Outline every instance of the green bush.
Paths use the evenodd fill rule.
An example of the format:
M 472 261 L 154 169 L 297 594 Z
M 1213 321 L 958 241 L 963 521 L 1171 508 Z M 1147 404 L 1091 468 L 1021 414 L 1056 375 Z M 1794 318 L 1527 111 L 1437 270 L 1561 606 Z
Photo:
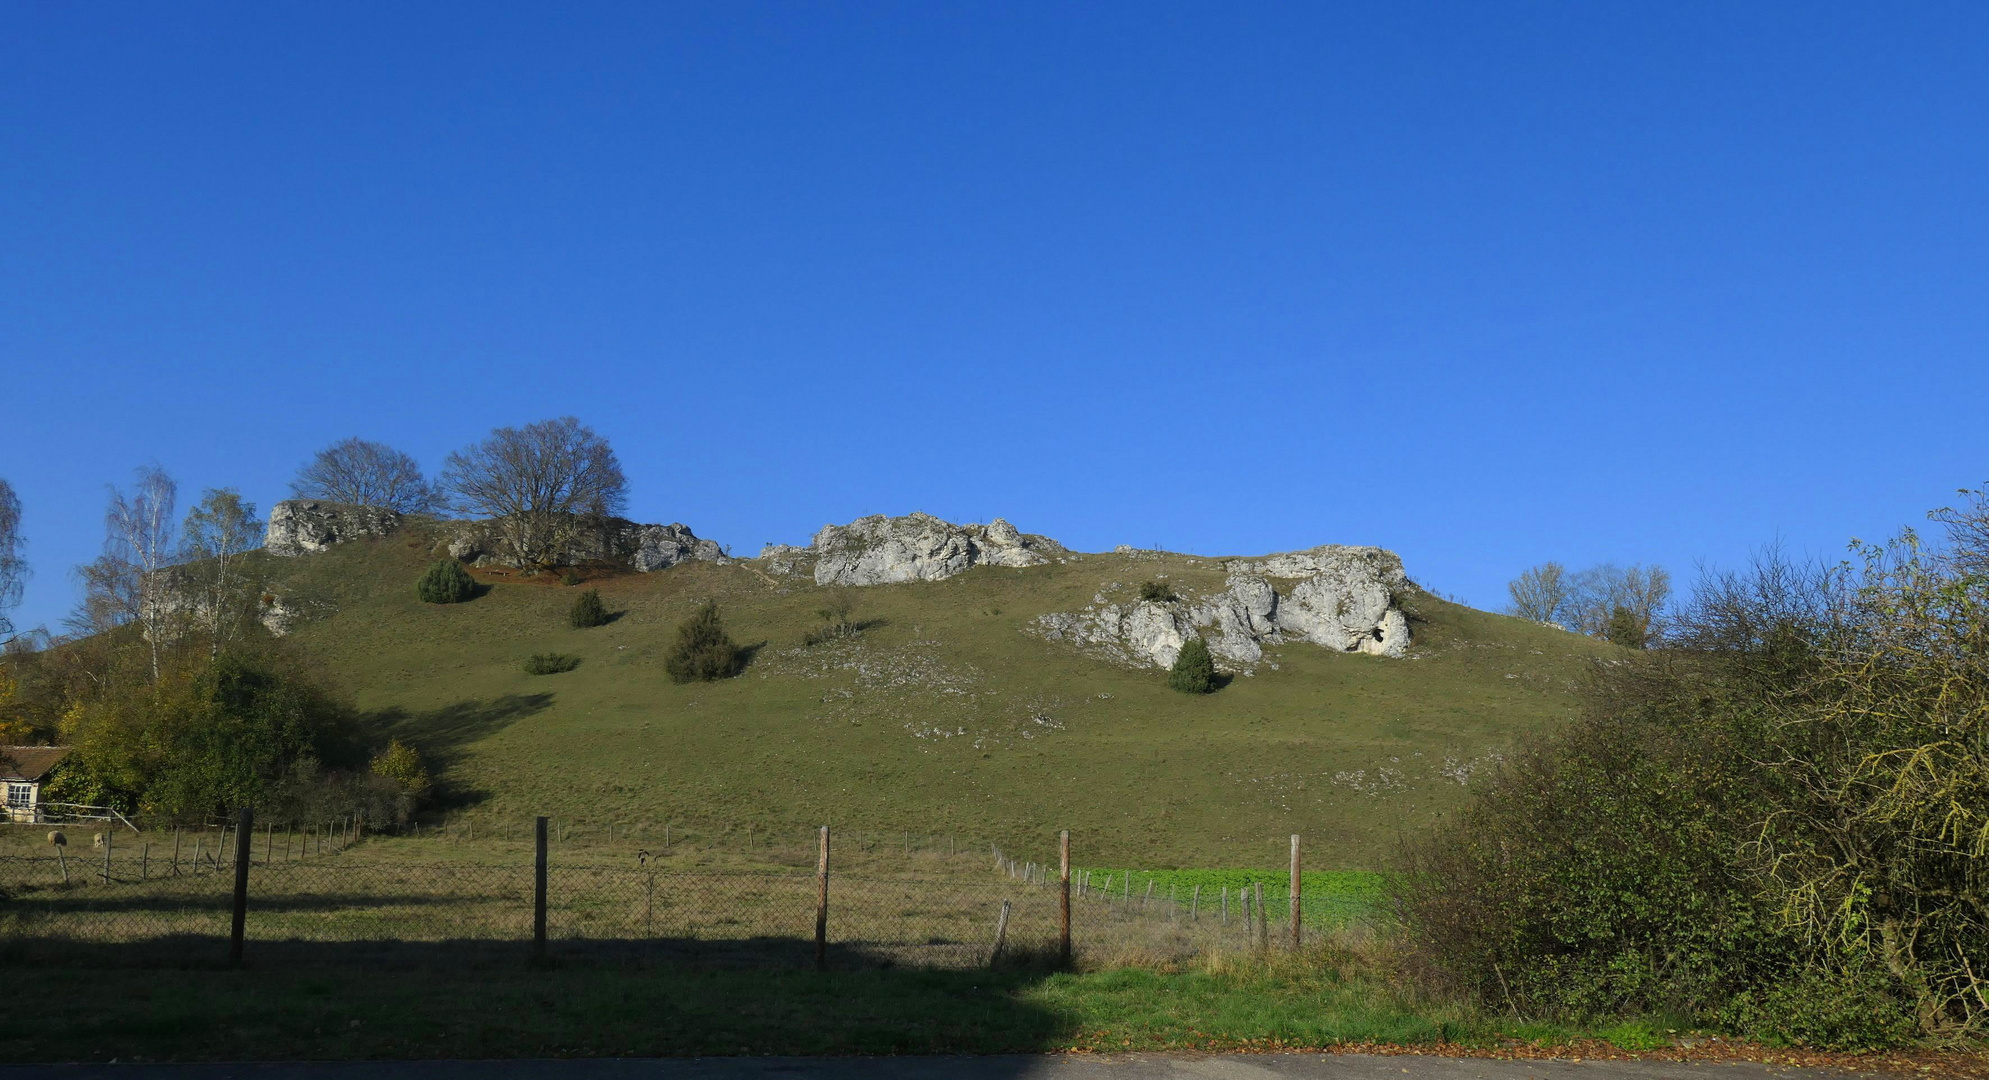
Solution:
M 1207 694 L 1216 689 L 1216 672 L 1211 655 L 1205 642 L 1198 637 L 1185 642 L 1170 671 L 1168 683 L 1171 688 L 1184 693 Z
M 1862 965 L 1850 968 L 1809 967 L 1765 989 L 1738 994 L 1721 1016 L 1728 1029 L 1778 1043 L 1839 1051 L 1871 1051 L 1901 1045 L 1916 1035 L 1916 1020 L 1903 1002 L 1897 982 L 1884 973 Z
M 438 604 L 458 603 L 469 600 L 475 594 L 475 582 L 455 558 L 444 558 L 432 565 L 420 578 L 417 585 L 418 596 L 424 602 Z
M 605 625 L 609 620 L 609 615 L 597 589 L 588 589 L 577 597 L 570 610 L 569 619 L 571 626 L 575 628 L 587 628 Z
M 724 628 L 716 602 L 707 602 L 688 620 L 679 626 L 677 642 L 666 659 L 666 670 L 673 682 L 712 681 L 732 677 L 744 668 L 745 654 L 731 639 Z
M 1628 607 L 1619 605 L 1614 608 L 1606 625 L 1604 635 L 1605 639 L 1615 644 L 1630 648 L 1645 648 L 1648 640 L 1648 626 L 1646 620 Z
M 580 664 L 580 658 L 570 655 L 554 653 L 534 654 L 525 664 L 525 671 L 532 675 L 546 675 L 566 672 L 574 669 Z
M 1175 591 L 1165 583 L 1157 580 L 1151 580 L 1142 584 L 1140 591 L 1140 600 L 1155 602 L 1173 602 L 1179 599 Z
M 1441 831 L 1415 845 L 1390 884 L 1413 950 L 1441 981 L 1502 1012 L 1583 1019 L 1651 1012 L 1709 1016 L 1734 994 L 1787 970 L 1794 945 L 1732 864 L 1753 797 L 1743 780 L 1730 775 L 1712 747 L 1635 716 L 1582 719 L 1564 733 L 1511 754 L 1498 776 L 1473 784 L 1474 800 Z
M 562 574 L 561 579 L 562 584 L 569 587 L 581 584 L 583 579 L 577 571 L 569 569 Z
M 418 801 L 426 796 L 432 788 L 432 777 L 417 751 L 397 738 L 391 740 L 387 748 L 372 759 L 370 769 L 376 775 L 392 781 L 413 800 Z

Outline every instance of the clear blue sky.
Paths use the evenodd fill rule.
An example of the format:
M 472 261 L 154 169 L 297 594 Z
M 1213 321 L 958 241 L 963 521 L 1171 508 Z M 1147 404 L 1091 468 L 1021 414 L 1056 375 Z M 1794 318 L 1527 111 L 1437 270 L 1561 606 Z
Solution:
M 61 4 L 0 5 L 0 465 L 24 500 L 34 578 L 17 622 L 57 626 L 77 595 L 69 570 L 98 551 L 105 486 L 157 461 L 185 490 L 232 484 L 266 509 L 314 449 L 355 433 L 405 448 L 428 466 L 496 426 L 573 413 L 613 440 L 631 477 L 636 518 L 682 522 L 743 552 L 874 511 L 1008 519 L 1086 550 L 1127 542 L 1214 554 L 1343 542 L 1388 545 L 1430 586 L 1496 607 L 1508 577 L 1535 561 L 1727 562 L 1768 539 L 1824 555 L 1908 523 L 1989 474 L 1989 12 L 1984 3 L 755 4 Z

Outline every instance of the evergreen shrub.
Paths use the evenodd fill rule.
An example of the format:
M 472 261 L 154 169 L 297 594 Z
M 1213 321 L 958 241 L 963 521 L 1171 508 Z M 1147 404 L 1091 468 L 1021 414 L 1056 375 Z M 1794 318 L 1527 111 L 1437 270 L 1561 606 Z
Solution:
M 1205 642 L 1199 638 L 1192 638 L 1184 644 L 1170 672 L 1168 681 L 1170 688 L 1184 693 L 1206 694 L 1216 690 L 1216 672 L 1211 655 Z
M 605 625 L 609 620 L 609 615 L 597 589 L 588 589 L 579 595 L 570 609 L 569 620 L 573 628 L 587 628 Z
M 534 654 L 525 664 L 525 671 L 532 675 L 546 675 L 566 672 L 574 669 L 580 664 L 580 658 L 571 655 L 554 653 Z
M 677 642 L 666 659 L 666 671 L 674 682 L 713 681 L 734 676 L 744 668 L 745 654 L 726 633 L 716 602 L 707 602 L 688 620 L 679 626 Z
M 455 558 L 443 558 L 432 565 L 420 578 L 417 585 L 418 596 L 424 602 L 438 604 L 459 603 L 471 599 L 475 592 L 475 582 Z

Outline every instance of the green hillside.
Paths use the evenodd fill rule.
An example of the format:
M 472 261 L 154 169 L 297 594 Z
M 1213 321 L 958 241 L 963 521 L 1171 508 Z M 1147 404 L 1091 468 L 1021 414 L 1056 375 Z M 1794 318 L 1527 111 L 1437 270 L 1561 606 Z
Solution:
M 1145 553 L 1092 555 L 1032 569 L 979 567 L 947 581 L 853 589 L 862 635 L 808 646 L 824 593 L 805 578 L 771 578 L 754 563 L 687 563 L 654 574 L 590 574 L 617 618 L 606 627 L 570 630 L 565 615 L 577 592 L 549 575 L 523 581 L 479 573 L 489 590 L 465 605 L 423 605 L 412 586 L 429 559 L 430 540 L 417 532 L 275 563 L 285 599 L 317 612 L 292 635 L 353 697 L 439 765 L 450 816 L 492 820 L 548 813 L 571 822 L 769 830 L 815 823 L 996 841 L 1017 858 L 1046 857 L 1056 828 L 1071 828 L 1085 865 L 1277 865 L 1290 831 L 1305 833 L 1314 867 L 1371 867 L 1391 839 L 1457 804 L 1469 774 L 1490 768 L 1516 737 L 1568 716 L 1581 667 L 1611 648 L 1588 639 L 1415 594 L 1408 598 L 1415 644 L 1405 660 L 1335 653 L 1302 642 L 1271 649 L 1255 672 L 1204 698 L 1170 692 L 1162 672 L 1124 669 L 1025 631 L 1036 614 L 1082 609 L 1101 588 L 1120 600 L 1160 573 L 1182 591 L 1221 588 L 1221 566 L 1205 558 Z M 662 664 L 676 627 L 705 598 L 718 601 L 734 638 L 754 651 L 744 675 L 722 683 L 673 685 Z M 523 661 L 542 651 L 581 657 L 576 671 L 528 676 Z

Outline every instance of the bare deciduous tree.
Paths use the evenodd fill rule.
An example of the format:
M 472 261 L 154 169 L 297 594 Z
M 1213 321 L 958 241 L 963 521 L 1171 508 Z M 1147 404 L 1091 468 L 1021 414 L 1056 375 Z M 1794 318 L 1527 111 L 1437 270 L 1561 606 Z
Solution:
M 244 573 L 244 554 L 259 546 L 261 533 L 255 507 L 232 488 L 206 490 L 200 503 L 189 512 L 183 526 L 185 566 L 181 570 L 178 583 L 182 590 L 196 595 L 200 615 L 209 632 L 211 655 L 217 655 L 239 637 L 258 595 L 255 585 Z
M 0 635 L 12 635 L 14 625 L 5 613 L 21 603 L 29 566 L 20 553 L 25 543 L 19 532 L 22 512 L 21 502 L 11 486 L 4 478 L 0 478 Z
M 1510 599 L 1507 614 L 1544 623 L 1556 622 L 1567 600 L 1567 587 L 1565 570 L 1561 563 L 1551 561 L 1528 569 L 1508 584 Z
M 289 485 L 295 497 L 391 509 L 403 513 L 421 513 L 435 510 L 442 501 L 440 492 L 426 481 L 415 459 L 386 445 L 356 438 L 348 438 L 319 451 Z
M 621 511 L 626 504 L 626 480 L 609 443 L 571 416 L 512 428 L 498 428 L 485 441 L 448 456 L 442 476 L 443 485 L 454 497 L 457 509 L 493 518 L 518 566 L 534 569 L 550 568 L 566 556 L 580 530 Z
M 1608 562 L 1569 575 L 1560 563 L 1550 562 L 1529 569 L 1508 584 L 1511 601 L 1507 609 L 1509 614 L 1558 625 L 1592 636 L 1609 636 L 1614 622 L 1616 639 L 1639 636 L 1646 641 L 1655 635 L 1671 592 L 1670 576 L 1663 567 L 1621 566 Z M 1632 626 L 1642 628 L 1637 634 L 1630 631 Z
M 1644 629 L 1645 638 L 1651 637 L 1671 593 L 1669 573 L 1661 567 L 1621 566 L 1605 563 L 1583 570 L 1571 578 L 1564 622 L 1571 629 L 1593 636 L 1607 636 L 1612 619 L 1619 608 Z
M 85 597 L 69 624 L 86 633 L 98 632 L 136 621 L 143 624 L 155 681 L 159 677 L 161 654 L 177 611 L 165 573 L 175 553 L 173 516 L 178 485 L 160 468 L 149 466 L 137 470 L 137 484 L 129 494 L 112 488 L 106 518 L 105 554 L 77 570 L 85 588 Z

